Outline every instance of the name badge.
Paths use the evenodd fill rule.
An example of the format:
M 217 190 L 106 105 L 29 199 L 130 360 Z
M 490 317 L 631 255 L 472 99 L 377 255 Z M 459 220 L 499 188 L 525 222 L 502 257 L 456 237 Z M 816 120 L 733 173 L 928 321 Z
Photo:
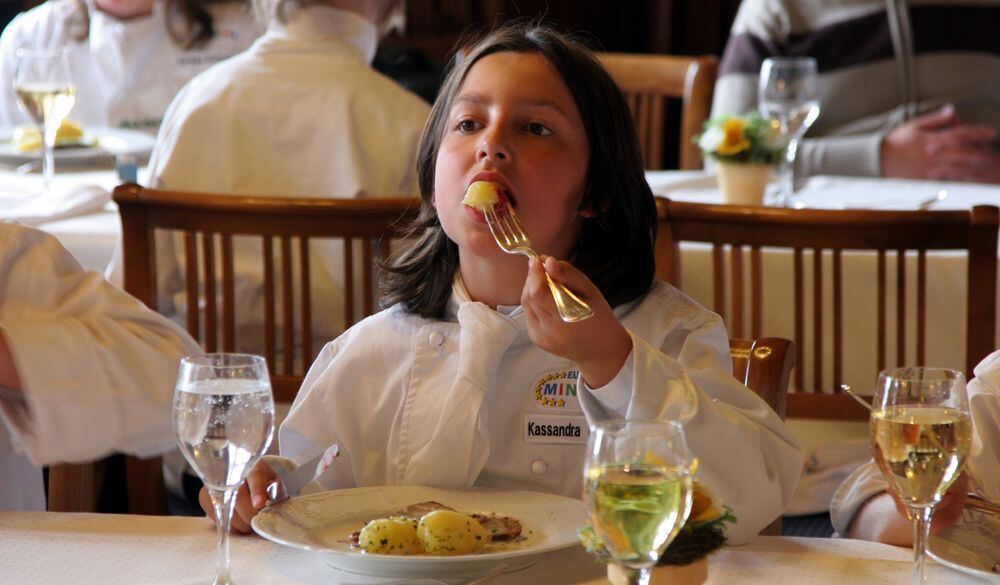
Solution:
M 524 437 L 526 442 L 531 443 L 560 444 L 585 444 L 589 436 L 589 428 L 585 416 L 576 416 L 537 414 L 529 414 L 524 416 Z

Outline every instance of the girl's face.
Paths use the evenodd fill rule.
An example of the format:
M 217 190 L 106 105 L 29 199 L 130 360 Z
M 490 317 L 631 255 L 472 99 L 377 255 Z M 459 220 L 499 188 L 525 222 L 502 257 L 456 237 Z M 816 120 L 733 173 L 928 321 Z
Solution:
M 541 56 L 531 53 L 500 52 L 483 57 L 469 71 L 452 105 L 436 159 L 434 189 L 434 203 L 445 232 L 459 247 L 461 256 L 489 257 L 503 254 L 494 242 L 482 215 L 461 203 L 468 186 L 476 180 L 490 181 L 500 186 L 515 209 L 536 251 L 565 259 L 574 247 L 580 230 L 581 214 L 579 209 L 585 188 L 589 158 L 589 146 L 583 123 L 572 95 L 555 69 Z

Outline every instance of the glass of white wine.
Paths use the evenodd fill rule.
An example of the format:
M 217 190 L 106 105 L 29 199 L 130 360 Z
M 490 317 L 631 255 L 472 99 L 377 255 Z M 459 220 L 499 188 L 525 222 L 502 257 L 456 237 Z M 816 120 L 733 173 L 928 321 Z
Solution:
M 787 145 L 785 160 L 781 167 L 780 193 L 778 202 L 782 205 L 792 205 L 795 193 L 794 167 L 799 141 L 820 114 L 820 103 L 817 62 L 811 57 L 776 57 L 766 59 L 762 65 L 759 78 L 758 97 L 759 110 L 777 126 Z
M 971 444 L 972 428 L 964 377 L 960 371 L 937 368 L 899 368 L 880 372 L 870 419 L 870 434 L 875 460 L 888 482 L 890 490 L 906 507 L 914 521 L 914 561 L 913 584 L 923 584 L 927 541 L 934 508 L 964 468 Z
M 693 475 L 696 464 L 686 444 L 682 426 L 674 421 L 626 420 L 608 422 L 597 425 L 590 435 L 584 473 L 584 498 L 594 530 L 616 563 L 624 569 L 630 584 L 645 585 L 649 582 L 651 568 L 683 526 L 691 509 Z
M 248 473 L 267 449 L 273 433 L 274 405 L 267 366 L 263 356 L 221 353 L 186 357 L 182 359 L 173 401 L 173 425 L 182 453 L 208 489 L 214 507 L 218 532 L 217 569 L 213 585 L 232 585 L 229 567 L 229 531 L 236 493 Z
M 65 50 L 34 50 L 21 48 L 16 50 L 16 69 L 14 81 L 14 89 L 21 108 L 30 119 L 34 122 L 42 136 L 43 151 L 42 168 L 44 187 L 46 191 L 50 188 L 54 172 L 54 150 L 58 129 L 73 107 L 76 97 L 76 87 L 72 79 Z

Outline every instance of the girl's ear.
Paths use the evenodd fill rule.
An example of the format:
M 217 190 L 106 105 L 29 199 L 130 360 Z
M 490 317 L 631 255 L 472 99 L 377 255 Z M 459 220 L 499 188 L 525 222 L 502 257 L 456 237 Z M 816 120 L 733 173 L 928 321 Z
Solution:
M 583 208 L 579 210 L 579 216 L 586 218 L 593 218 L 597 216 L 597 214 L 592 208 L 588 207 L 587 208 Z

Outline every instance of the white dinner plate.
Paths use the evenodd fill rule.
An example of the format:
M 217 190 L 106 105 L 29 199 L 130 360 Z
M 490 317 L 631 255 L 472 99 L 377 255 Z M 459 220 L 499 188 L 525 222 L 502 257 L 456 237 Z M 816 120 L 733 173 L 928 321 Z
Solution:
M 942 564 L 954 569 L 977 576 L 993 583 L 1000 584 L 1000 511 L 995 504 L 986 503 L 976 498 L 970 497 L 959 521 L 954 525 L 934 535 L 929 539 L 928 548 L 930 556 Z
M 151 152 L 155 139 L 152 135 L 136 130 L 96 127 L 98 128 L 85 128 L 82 146 L 59 148 L 55 149 L 54 156 L 57 166 L 61 162 L 65 164 L 91 164 L 109 155 L 131 155 L 140 158 L 148 157 Z M 41 156 L 41 150 L 36 151 L 20 152 L 15 150 L 12 141 L 14 128 L 2 128 L 0 132 L 0 164 L 16 165 L 38 160 Z
M 291 547 L 320 552 L 327 563 L 342 571 L 379 577 L 402 578 L 410 577 L 451 578 L 476 576 L 502 564 L 509 573 L 535 564 L 543 554 L 578 544 L 577 531 L 586 521 L 586 512 L 581 501 L 561 496 L 533 492 L 464 487 L 454 488 L 414 486 L 379 486 L 317 493 L 291 499 L 265 508 L 252 521 L 253 530 L 268 540 Z M 401 556 L 364 553 L 349 546 L 349 535 L 373 519 L 385 517 L 410 505 L 429 500 L 436 501 L 466 513 L 493 513 L 512 517 L 521 522 L 523 540 L 511 543 L 492 543 L 483 551 L 472 555 L 442 556 L 421 555 Z

